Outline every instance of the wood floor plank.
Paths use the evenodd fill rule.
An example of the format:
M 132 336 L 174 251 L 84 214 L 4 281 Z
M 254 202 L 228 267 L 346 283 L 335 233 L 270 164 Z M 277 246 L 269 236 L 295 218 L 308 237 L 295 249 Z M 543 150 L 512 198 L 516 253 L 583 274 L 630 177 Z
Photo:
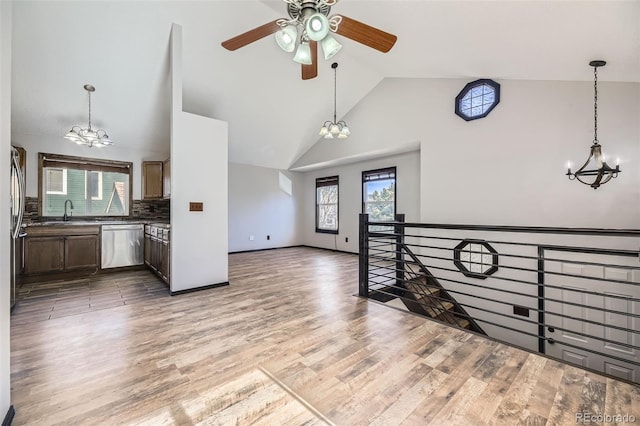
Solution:
M 144 270 L 118 272 L 69 281 L 31 283 L 19 290 L 19 301 L 11 320 L 11 369 L 12 403 L 17 411 L 13 424 L 108 425 L 282 424 L 395 425 L 574 424 L 577 409 L 640 416 L 640 391 L 637 386 L 606 378 L 375 302 L 353 296 L 357 291 L 358 256 L 302 247 L 230 255 L 228 286 L 170 297 L 165 284 Z

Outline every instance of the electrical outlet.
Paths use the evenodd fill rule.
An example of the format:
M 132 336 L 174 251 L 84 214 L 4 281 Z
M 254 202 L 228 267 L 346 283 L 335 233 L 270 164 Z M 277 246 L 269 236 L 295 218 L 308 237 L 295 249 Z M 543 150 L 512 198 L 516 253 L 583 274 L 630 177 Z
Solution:
M 345 237 L 345 241 L 347 244 L 349 239 L 347 238 L 349 237 Z
M 250 241 L 254 241 L 255 238 L 254 235 L 250 235 L 249 238 Z
M 266 239 L 269 240 L 270 240 L 270 235 L 267 235 Z
M 513 311 L 514 315 L 524 316 L 525 317 L 529 317 L 529 309 L 525 307 L 516 305 L 513 306 Z

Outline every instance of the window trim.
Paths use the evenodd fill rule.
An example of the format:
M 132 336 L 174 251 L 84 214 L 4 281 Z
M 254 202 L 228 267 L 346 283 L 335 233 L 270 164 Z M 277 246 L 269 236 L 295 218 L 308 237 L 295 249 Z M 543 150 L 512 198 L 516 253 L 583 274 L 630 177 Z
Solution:
M 315 193 L 315 232 L 318 233 L 332 234 L 336 235 L 339 234 L 339 223 L 340 205 L 339 200 L 340 196 L 339 177 L 337 174 L 336 176 L 332 176 L 319 178 L 316 178 Z M 335 230 L 329 229 L 324 229 L 319 227 L 319 215 L 318 192 L 318 188 L 326 186 L 335 186 L 337 187 L 337 191 L 338 199 L 336 203 L 337 217 L 336 216 L 337 225 Z
M 93 172 L 98 173 L 98 194 L 100 194 L 96 197 L 93 197 L 92 195 L 91 199 L 94 200 L 99 201 L 103 199 L 102 193 L 103 187 L 103 180 L 102 182 L 103 172 L 101 171 L 86 171 L 85 169 L 85 200 L 87 199 L 88 195 L 88 188 L 86 183 L 87 181 L 87 174 L 88 172 L 95 173 Z
M 500 102 L 500 84 L 491 79 L 479 79 L 466 84 L 464 87 L 455 98 L 455 114 L 457 115 L 466 121 L 470 121 L 486 117 Z M 470 117 L 463 113 L 460 108 L 460 103 L 464 96 L 475 87 L 482 85 L 488 85 L 494 89 L 494 103 L 482 114 Z
M 385 173 L 393 173 L 394 187 L 394 218 L 391 220 L 395 220 L 395 216 L 397 213 L 397 170 L 396 166 L 382 168 L 364 171 L 362 172 L 361 195 L 361 204 L 362 202 L 361 212 L 366 214 L 365 187 L 366 182 L 371 182 L 381 180 L 386 180 L 389 178 L 366 179 L 368 176 L 377 174 L 379 175 Z M 369 216 L 369 222 L 376 222 L 371 220 Z
M 126 215 L 104 215 L 74 216 L 74 218 L 85 219 L 94 219 L 97 217 L 131 217 L 133 210 L 133 163 L 114 160 L 107 160 L 95 158 L 71 156 L 38 152 L 38 216 L 48 218 L 55 218 L 59 216 L 47 216 L 43 215 L 43 202 L 44 198 L 43 183 L 43 167 L 59 167 L 65 169 L 67 165 L 74 165 L 73 169 L 105 172 L 106 171 L 113 172 L 128 173 L 129 177 L 128 200 L 128 211 Z M 86 180 L 85 182 L 85 195 L 86 193 Z

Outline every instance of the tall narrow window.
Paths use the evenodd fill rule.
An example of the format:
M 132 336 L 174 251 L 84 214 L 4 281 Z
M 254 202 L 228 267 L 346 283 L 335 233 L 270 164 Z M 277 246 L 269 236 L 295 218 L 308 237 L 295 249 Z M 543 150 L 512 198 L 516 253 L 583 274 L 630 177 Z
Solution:
M 392 221 L 395 219 L 396 205 L 396 167 L 366 171 L 362 172 L 363 190 L 363 213 L 369 214 L 369 221 Z
M 339 180 L 338 176 L 330 176 L 332 177 L 316 178 L 316 232 L 338 234 L 338 202 L 339 196 L 338 192 L 339 186 Z

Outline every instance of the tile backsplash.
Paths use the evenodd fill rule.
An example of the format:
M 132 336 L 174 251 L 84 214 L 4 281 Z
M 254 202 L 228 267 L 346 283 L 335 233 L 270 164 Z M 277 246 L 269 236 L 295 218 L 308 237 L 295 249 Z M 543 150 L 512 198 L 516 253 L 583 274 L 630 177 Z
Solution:
M 131 215 L 128 219 L 135 220 L 169 221 L 170 217 L 170 200 L 133 200 Z M 26 222 L 34 222 L 40 220 L 38 213 L 38 197 L 26 197 L 24 220 Z M 114 219 L 112 216 L 110 219 Z

